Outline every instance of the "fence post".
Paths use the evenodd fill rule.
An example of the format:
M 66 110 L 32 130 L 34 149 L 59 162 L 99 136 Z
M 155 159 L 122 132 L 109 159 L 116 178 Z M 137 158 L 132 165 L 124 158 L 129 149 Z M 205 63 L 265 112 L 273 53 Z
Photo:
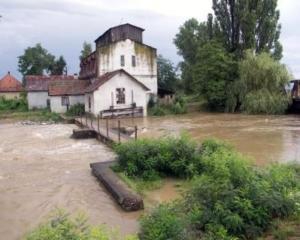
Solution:
M 99 120 L 99 113 L 97 116 L 97 121 L 98 133 L 100 134 Z
M 81 127 L 83 125 L 82 122 L 82 113 L 80 113 L 80 119 Z
M 108 138 L 109 136 L 109 130 L 108 123 L 108 119 L 106 117 L 106 132 Z
M 120 124 L 120 120 L 118 120 L 118 140 L 120 144 L 121 141 L 121 137 L 120 133 L 121 129 Z
M 86 124 L 86 128 L 88 126 L 87 121 L 87 114 L 85 114 L 86 122 L 85 126 Z
M 135 140 L 137 140 L 137 130 L 138 130 L 137 126 L 135 126 Z
M 93 123 L 92 125 L 93 120 L 93 116 L 91 114 L 91 129 L 93 129 Z

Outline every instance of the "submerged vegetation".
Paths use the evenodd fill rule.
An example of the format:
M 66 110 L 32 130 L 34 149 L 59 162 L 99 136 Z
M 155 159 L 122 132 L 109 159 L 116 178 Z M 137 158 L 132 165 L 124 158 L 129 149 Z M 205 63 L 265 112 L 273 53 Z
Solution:
M 119 145 L 115 149 L 119 157 L 120 164 L 119 168 L 130 178 L 143 179 L 147 181 L 157 180 L 165 176 L 171 176 L 185 179 L 189 178 L 191 183 L 183 198 L 174 203 L 161 205 L 155 209 L 141 220 L 141 226 L 140 239 L 144 240 L 187 239 L 255 239 L 261 236 L 273 226 L 276 221 L 299 217 L 300 211 L 300 176 L 299 165 L 283 165 L 277 164 L 263 168 L 257 168 L 246 158 L 237 152 L 226 143 L 216 140 L 205 140 L 200 147 L 186 136 L 182 136 L 178 138 L 165 138 L 153 140 L 140 140 Z M 285 233 L 278 231 L 279 235 Z
M 186 102 L 183 97 L 179 96 L 176 96 L 174 102 L 172 103 L 167 104 L 159 103 L 160 102 L 155 103 L 153 99 L 150 99 L 148 106 L 149 115 L 154 116 L 163 116 L 173 114 L 183 114 L 187 113 L 187 109 Z

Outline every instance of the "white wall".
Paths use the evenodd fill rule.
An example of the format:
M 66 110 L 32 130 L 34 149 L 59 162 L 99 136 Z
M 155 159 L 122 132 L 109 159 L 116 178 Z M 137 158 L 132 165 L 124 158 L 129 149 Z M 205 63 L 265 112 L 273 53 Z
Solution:
M 101 112 L 99 111 L 108 110 L 112 104 L 112 94 L 113 96 L 113 103 L 114 107 L 119 108 L 123 108 L 130 107 L 132 103 L 132 90 L 133 92 L 133 99 L 137 107 L 143 107 L 144 111 L 144 116 L 148 115 L 147 114 L 147 100 L 148 92 L 144 88 L 134 81 L 124 73 L 120 73 L 108 81 L 98 88 L 98 90 L 94 91 L 92 95 L 92 113 L 96 115 Z M 116 104 L 116 88 L 125 88 L 125 104 Z M 86 94 L 86 103 L 88 100 L 88 94 Z M 88 111 L 87 104 L 85 111 Z
M 67 110 L 67 106 L 63 106 L 62 103 L 62 96 L 52 96 L 50 97 L 51 103 L 51 110 L 52 112 L 61 113 L 65 113 Z M 84 95 L 77 95 L 75 96 L 69 96 L 69 101 L 70 105 L 69 107 L 78 103 L 85 104 L 85 99 Z
M 47 106 L 47 99 L 50 99 L 49 95 L 48 97 L 48 92 L 44 91 L 46 92 L 29 92 L 27 93 L 27 97 L 29 109 L 38 108 L 36 109 L 46 108 Z
M 146 45 L 135 42 L 128 39 L 124 41 L 119 41 L 106 46 L 101 47 L 97 49 L 97 53 L 100 61 L 99 62 L 98 71 L 99 69 L 99 75 L 122 68 L 140 81 L 144 84 L 150 89 L 153 94 L 157 94 L 157 67 L 156 50 Z M 125 66 L 122 67 L 120 59 L 121 54 L 125 56 Z M 132 58 L 133 54 L 136 58 L 136 65 L 134 68 L 132 65 Z

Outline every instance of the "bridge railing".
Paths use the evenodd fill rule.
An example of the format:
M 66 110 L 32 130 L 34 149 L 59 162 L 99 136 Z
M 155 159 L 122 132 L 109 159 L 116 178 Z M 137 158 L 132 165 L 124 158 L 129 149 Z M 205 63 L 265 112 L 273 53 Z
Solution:
M 95 116 L 91 114 L 87 113 L 85 114 L 80 115 L 78 120 L 82 126 L 87 128 L 92 129 L 95 131 L 99 134 L 113 141 L 118 143 L 125 142 L 132 140 L 137 140 L 138 136 L 138 129 L 137 125 L 131 125 L 121 119 L 115 118 L 109 119 L 111 118 L 101 118 L 100 115 Z

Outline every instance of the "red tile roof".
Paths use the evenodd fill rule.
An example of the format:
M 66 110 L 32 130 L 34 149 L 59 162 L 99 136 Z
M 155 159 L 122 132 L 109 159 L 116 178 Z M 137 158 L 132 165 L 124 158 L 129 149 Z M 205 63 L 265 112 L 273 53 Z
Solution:
M 116 75 L 121 73 L 126 75 L 131 79 L 138 84 L 147 91 L 149 90 L 151 90 L 142 83 L 135 78 L 130 74 L 124 70 L 122 69 L 120 69 L 115 71 L 109 72 L 99 77 L 99 78 L 86 88 L 85 92 L 88 93 L 92 92 L 96 90 L 102 85 L 106 82 L 113 78 Z
M 23 88 L 21 82 L 19 81 L 12 75 L 8 72 L 0 81 L 0 92 L 19 92 L 23 91 Z
M 73 95 L 84 95 L 85 91 L 85 89 L 90 83 L 90 81 L 86 80 L 75 80 L 71 81 L 67 80 L 57 80 L 55 81 L 51 81 L 49 84 L 49 96 L 54 96 Z
M 55 75 L 51 76 L 35 75 L 27 75 L 26 77 L 25 75 L 26 89 L 28 91 L 48 91 L 48 87 L 50 82 L 55 81 L 65 81 L 74 80 L 76 79 L 75 76 L 71 75 L 70 76 L 66 75 Z

